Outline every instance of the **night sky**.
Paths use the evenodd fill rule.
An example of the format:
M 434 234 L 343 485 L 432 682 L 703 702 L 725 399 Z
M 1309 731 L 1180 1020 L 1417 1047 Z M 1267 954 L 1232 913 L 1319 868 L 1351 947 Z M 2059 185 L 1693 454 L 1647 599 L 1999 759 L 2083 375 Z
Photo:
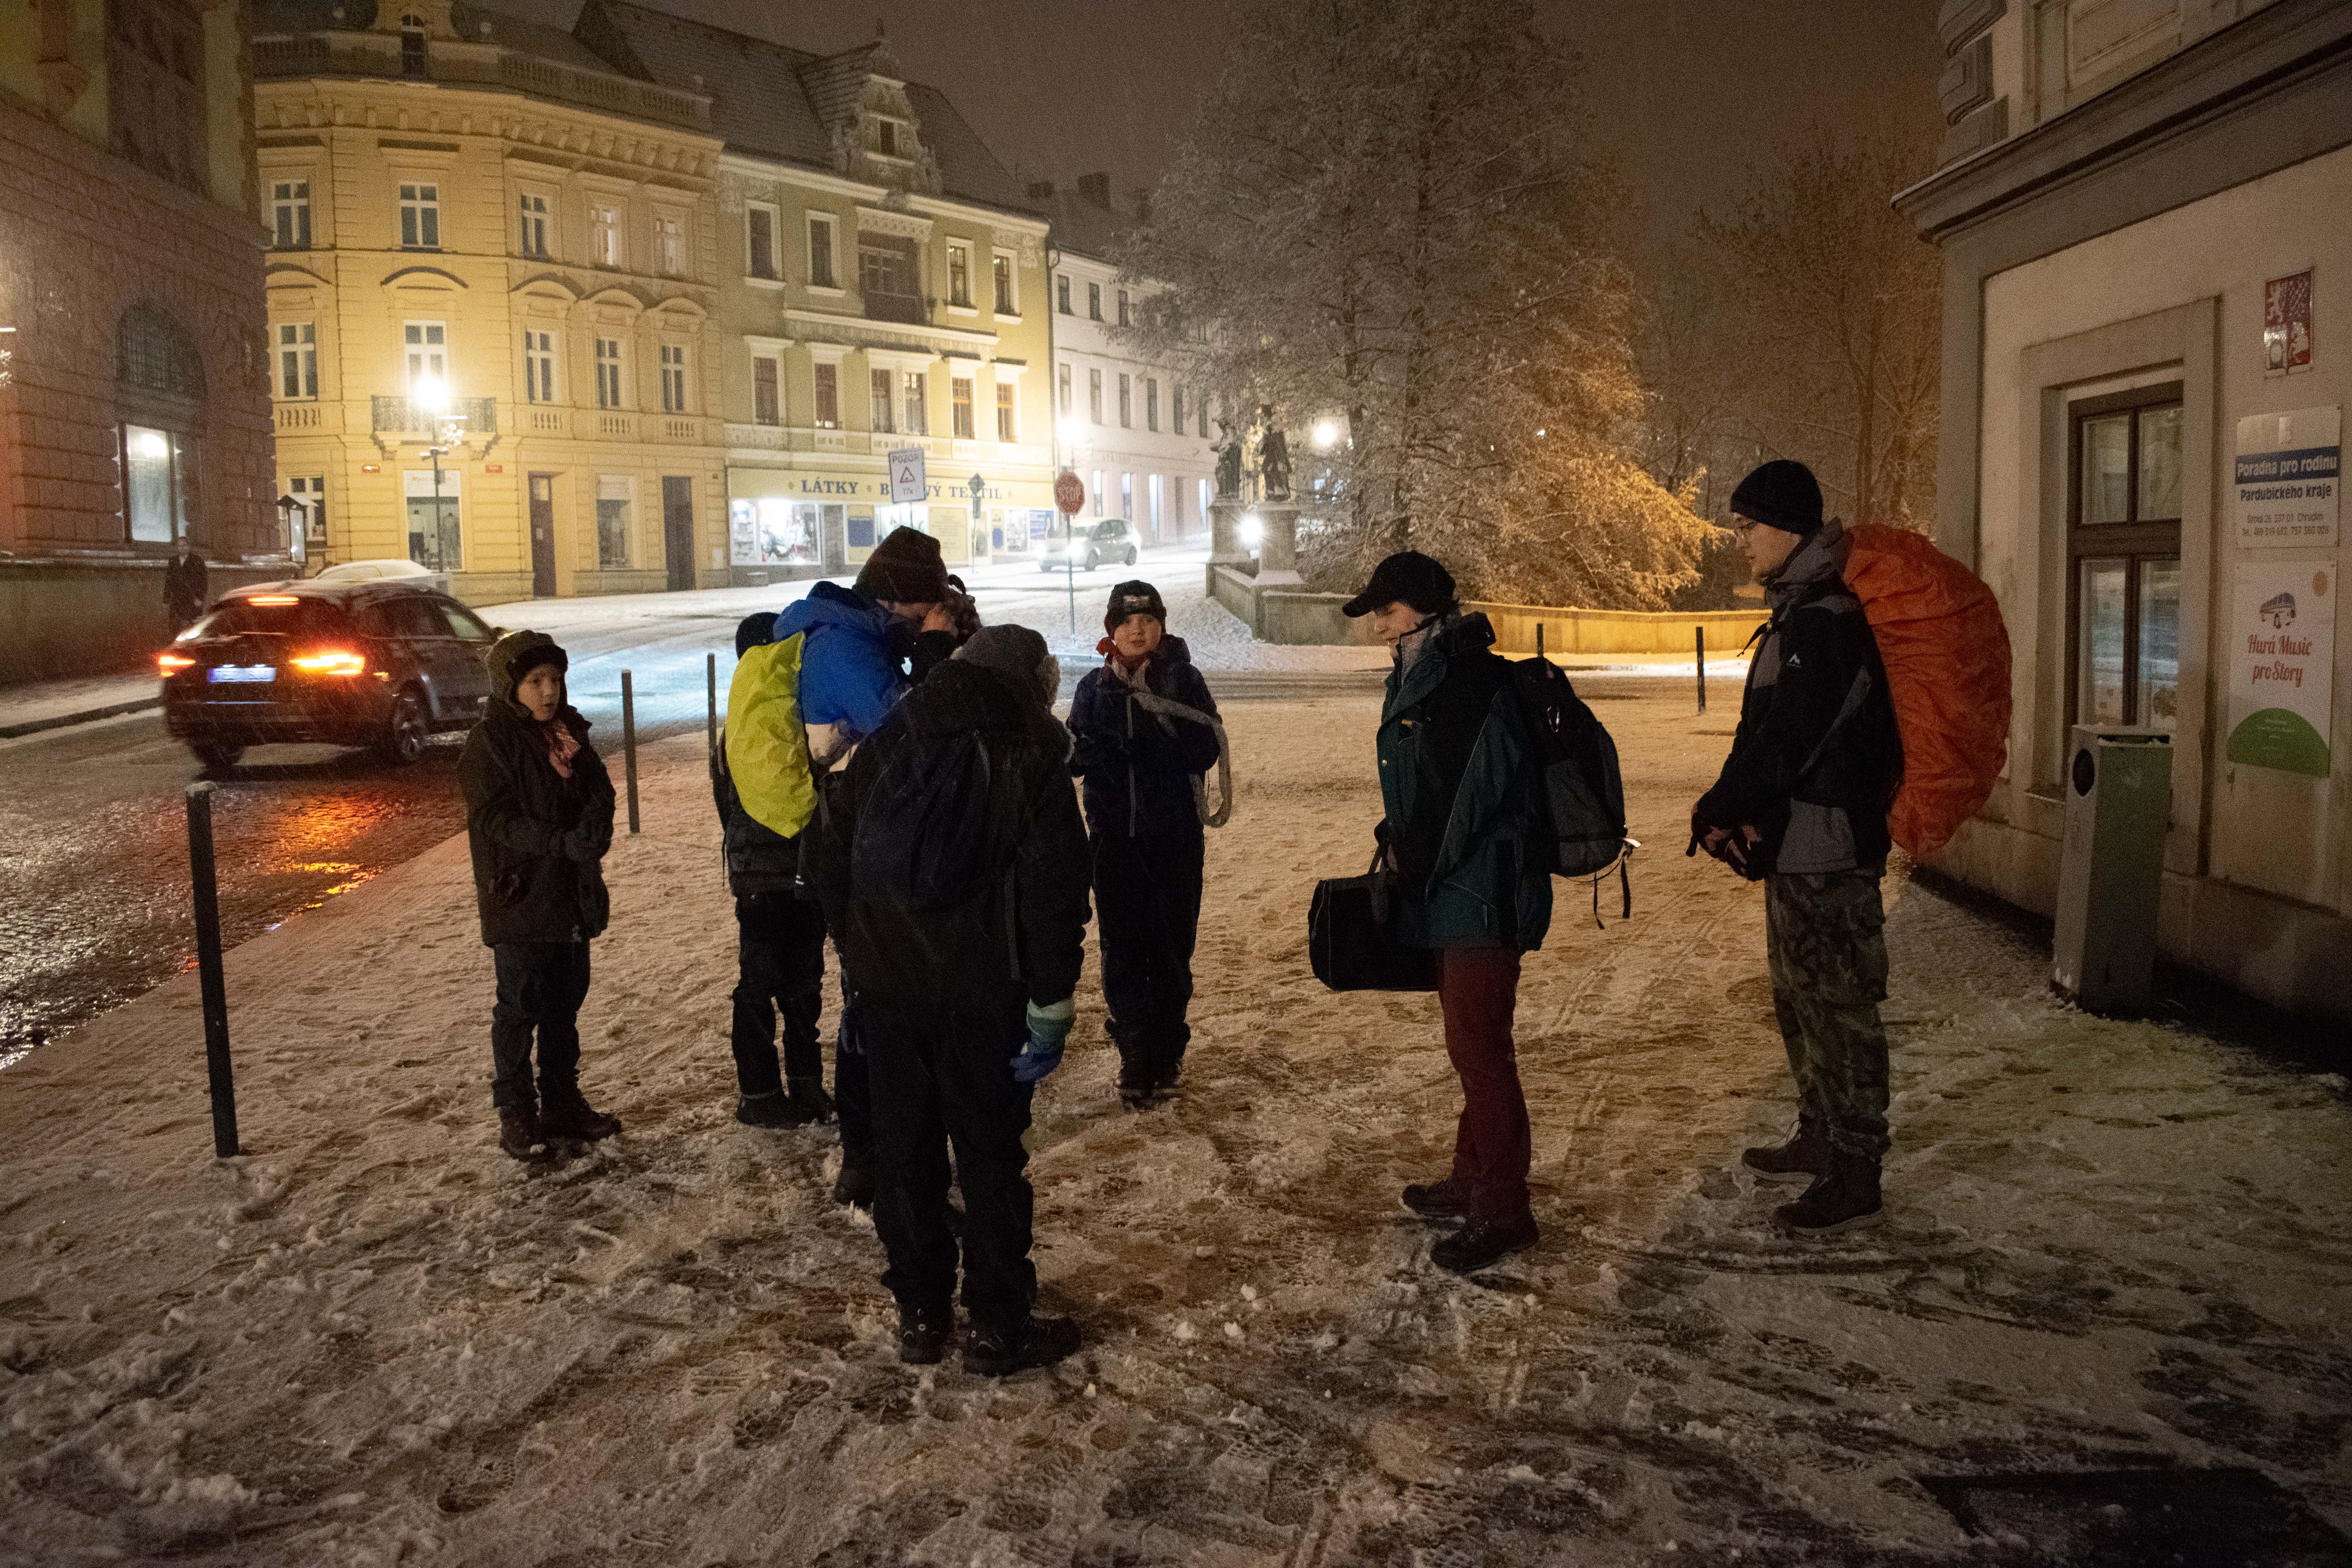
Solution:
M 1932 0 L 1538 0 L 1545 20 L 1587 56 L 1586 97 L 1600 140 L 1619 156 L 1654 237 L 1682 230 L 1702 204 L 1720 205 L 1739 188 L 1758 149 L 1816 119 L 1844 129 L 1904 118 L 1914 125 L 1934 122 L 1934 80 L 1942 62 Z M 1066 174 L 1108 168 L 1121 190 L 1150 185 L 1171 162 L 1197 108 L 1225 65 L 1224 5 L 1219 0 L 866 0 L 866 4 L 788 5 L 758 0 L 648 0 L 677 14 L 824 53 L 871 39 L 879 20 L 909 78 L 945 90 L 999 157 L 1026 174 Z M 492 0 L 493 7 L 569 26 L 579 0 Z

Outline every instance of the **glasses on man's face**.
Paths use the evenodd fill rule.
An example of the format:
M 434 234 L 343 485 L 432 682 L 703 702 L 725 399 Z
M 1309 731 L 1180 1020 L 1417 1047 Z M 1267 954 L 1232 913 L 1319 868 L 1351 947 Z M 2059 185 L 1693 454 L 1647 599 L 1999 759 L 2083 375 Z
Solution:
M 1735 517 L 1730 525 L 1732 531 L 1738 538 L 1744 542 L 1758 524 L 1752 520 Z

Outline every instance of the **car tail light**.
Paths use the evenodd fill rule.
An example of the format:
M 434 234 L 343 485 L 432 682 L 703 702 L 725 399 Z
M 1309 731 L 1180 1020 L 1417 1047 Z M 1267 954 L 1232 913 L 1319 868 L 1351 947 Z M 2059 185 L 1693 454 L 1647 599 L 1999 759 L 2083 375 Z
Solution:
M 187 657 L 166 652 L 158 656 L 157 663 L 161 673 L 166 677 L 178 671 L 193 667 L 195 661 Z
M 298 596 L 287 595 L 250 595 L 247 602 L 253 605 L 278 606 L 294 605 L 299 602 Z
M 331 650 L 297 657 L 290 661 L 294 668 L 313 674 L 350 677 L 364 673 L 367 662 L 362 655 L 347 651 Z

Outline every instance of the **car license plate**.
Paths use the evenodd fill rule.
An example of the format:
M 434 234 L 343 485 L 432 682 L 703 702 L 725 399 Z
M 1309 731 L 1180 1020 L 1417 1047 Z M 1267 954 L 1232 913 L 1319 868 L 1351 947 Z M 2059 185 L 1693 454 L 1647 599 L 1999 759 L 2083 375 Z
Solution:
M 274 667 L 267 665 L 239 666 L 230 665 L 211 668 L 207 675 L 211 683 L 262 683 L 275 681 L 277 671 Z

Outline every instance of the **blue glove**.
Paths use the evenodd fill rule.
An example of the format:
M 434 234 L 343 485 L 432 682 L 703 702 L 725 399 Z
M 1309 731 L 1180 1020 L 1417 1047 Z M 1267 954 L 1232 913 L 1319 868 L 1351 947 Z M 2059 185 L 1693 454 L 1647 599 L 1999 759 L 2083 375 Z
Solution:
M 1022 1047 L 1013 1059 L 1012 1073 L 1016 1084 L 1035 1085 L 1061 1064 L 1066 1042 L 1075 1020 L 1074 999 L 1067 997 L 1045 1008 L 1030 1003 L 1026 1015 L 1028 1032 Z

